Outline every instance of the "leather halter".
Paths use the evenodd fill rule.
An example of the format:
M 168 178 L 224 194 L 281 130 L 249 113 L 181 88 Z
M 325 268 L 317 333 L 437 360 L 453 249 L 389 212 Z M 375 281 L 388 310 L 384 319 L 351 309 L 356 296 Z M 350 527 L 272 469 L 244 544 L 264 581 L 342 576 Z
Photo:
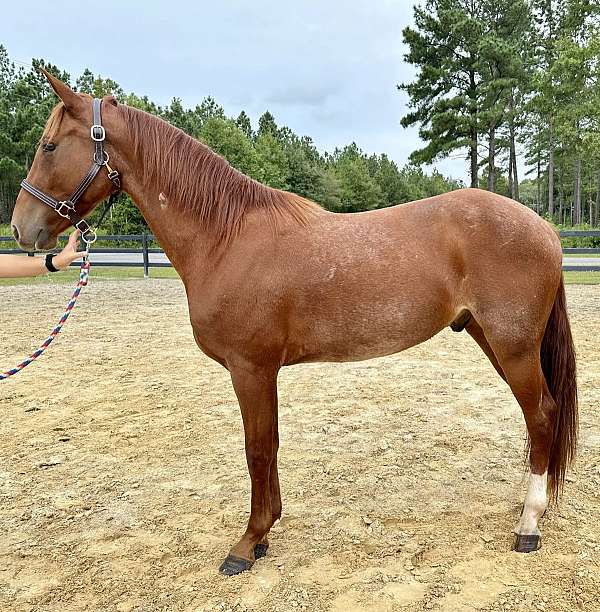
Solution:
M 90 186 L 102 167 L 106 167 L 108 179 L 112 182 L 115 189 L 110 196 L 109 206 L 121 190 L 121 179 L 118 171 L 112 169 L 109 165 L 109 156 L 104 147 L 106 133 L 101 120 L 101 99 L 93 98 L 93 124 L 90 130 L 90 135 L 95 147 L 92 166 L 74 191 L 68 199 L 60 201 L 45 193 L 33 185 L 25 178 L 21 183 L 21 187 L 39 200 L 53 209 L 60 216 L 68 219 L 72 225 L 81 231 L 81 238 L 87 244 L 93 243 L 96 239 L 96 231 L 89 225 L 87 221 L 76 212 L 75 205 Z

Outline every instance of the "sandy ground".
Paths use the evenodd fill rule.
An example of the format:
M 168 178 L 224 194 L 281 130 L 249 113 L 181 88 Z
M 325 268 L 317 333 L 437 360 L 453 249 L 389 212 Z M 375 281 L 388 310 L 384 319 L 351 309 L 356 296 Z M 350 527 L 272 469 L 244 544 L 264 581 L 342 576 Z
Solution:
M 0 610 L 183 610 L 280 611 L 495 610 L 600 611 L 600 286 L 568 287 L 581 371 L 581 445 L 577 469 L 571 474 L 561 506 L 549 512 L 543 522 L 543 548 L 530 556 L 511 552 L 512 534 L 525 490 L 522 461 L 524 427 L 519 407 L 468 335 L 444 332 L 428 343 L 392 357 L 357 364 L 296 366 L 283 371 L 280 378 L 281 416 L 280 470 L 284 503 L 284 517 L 273 529 L 269 554 L 241 577 L 225 578 L 216 573 L 218 565 L 239 536 L 248 517 L 249 493 L 240 417 L 227 372 L 200 353 L 193 343 L 182 286 L 176 280 L 97 282 L 89 287 L 62 337 L 41 361 L 10 381 L 0 383 Z M 69 286 L 52 285 L 0 287 L 4 368 L 42 339 L 67 300 Z

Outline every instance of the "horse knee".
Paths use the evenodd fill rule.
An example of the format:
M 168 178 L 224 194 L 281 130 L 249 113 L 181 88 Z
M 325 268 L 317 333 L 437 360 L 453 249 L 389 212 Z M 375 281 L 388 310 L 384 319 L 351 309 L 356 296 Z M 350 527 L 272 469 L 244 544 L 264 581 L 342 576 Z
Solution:
M 254 444 L 247 445 L 245 450 L 247 462 L 251 470 L 263 470 L 269 468 L 273 459 L 274 455 L 273 449 L 260 443 L 252 443 Z

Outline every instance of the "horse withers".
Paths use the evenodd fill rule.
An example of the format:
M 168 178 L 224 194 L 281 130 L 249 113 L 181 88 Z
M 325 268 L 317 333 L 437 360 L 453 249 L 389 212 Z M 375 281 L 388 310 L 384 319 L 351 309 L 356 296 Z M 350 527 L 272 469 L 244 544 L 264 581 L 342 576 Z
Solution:
M 575 453 L 577 429 L 577 397 L 574 353 L 561 270 L 563 252 L 556 232 L 534 212 L 516 202 L 486 191 L 467 189 L 385 209 L 353 214 L 334 214 L 299 196 L 269 188 L 239 173 L 207 147 L 158 118 L 105 97 L 102 102 L 102 119 L 106 134 L 105 147 L 112 167 L 120 171 L 123 190 L 131 196 L 185 283 L 194 338 L 202 350 L 229 370 L 244 424 L 246 457 L 251 480 L 251 512 L 246 530 L 219 568 L 227 576 L 246 570 L 268 550 L 268 532 L 282 510 L 277 464 L 278 439 L 277 378 L 280 367 L 303 362 L 356 361 L 395 353 L 429 339 L 447 326 L 470 333 L 511 389 L 523 411 L 529 438 L 530 478 L 522 512 L 515 530 L 515 550 L 528 553 L 541 545 L 538 523 L 551 497 L 557 498 Z M 92 99 L 46 74 L 61 102 L 53 111 L 28 176 L 29 183 L 57 200 L 67 198 L 89 165 Z M 69 223 L 29 192 L 20 191 L 12 220 L 14 234 L 24 250 L 52 248 Z M 86 216 L 114 187 L 101 172 L 77 202 L 76 215 Z

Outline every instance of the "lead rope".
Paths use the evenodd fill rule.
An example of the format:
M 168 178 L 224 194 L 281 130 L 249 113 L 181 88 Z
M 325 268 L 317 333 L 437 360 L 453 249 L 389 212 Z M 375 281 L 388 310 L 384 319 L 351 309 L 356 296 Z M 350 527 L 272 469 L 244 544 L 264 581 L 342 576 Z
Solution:
M 14 375 L 20 372 L 27 366 L 39 358 L 51 344 L 61 331 L 63 326 L 68 319 L 75 305 L 83 287 L 87 285 L 89 277 L 89 272 L 91 265 L 89 258 L 90 243 L 86 243 L 86 250 L 80 268 L 80 274 L 78 283 L 67 305 L 64 313 L 49 335 L 39 348 L 13 368 L 0 374 L 0 381 L 5 380 Z

